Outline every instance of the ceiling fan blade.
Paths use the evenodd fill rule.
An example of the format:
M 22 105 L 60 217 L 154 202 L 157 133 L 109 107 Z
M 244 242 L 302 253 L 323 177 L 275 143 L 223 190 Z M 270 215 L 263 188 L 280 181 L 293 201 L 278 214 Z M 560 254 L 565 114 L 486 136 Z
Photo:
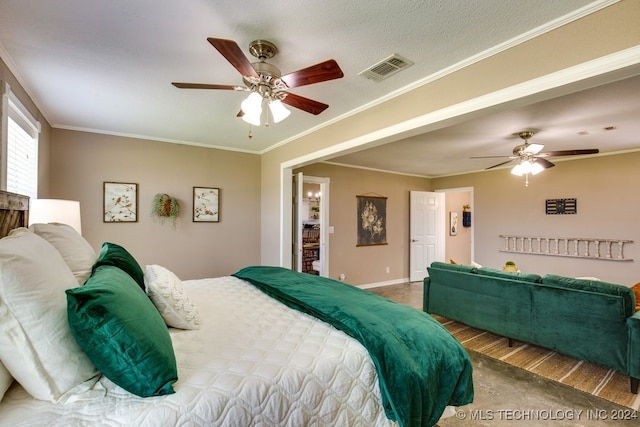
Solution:
M 543 158 L 538 158 L 536 157 L 535 163 L 537 163 L 539 164 L 545 169 L 555 166 L 555 164 Z
M 172 82 L 171 84 L 176 87 L 182 89 L 206 89 L 229 90 L 243 90 L 246 88 L 239 86 L 228 85 L 210 84 L 192 83 Z
M 489 158 L 508 158 L 515 159 L 519 157 L 515 156 L 506 156 L 502 155 L 504 156 L 475 156 L 469 157 L 470 159 Z
M 509 163 L 513 161 L 515 159 L 513 159 L 503 162 L 497 164 L 489 167 L 484 170 L 487 170 L 492 169 Z
M 531 143 L 532 144 L 526 144 L 526 145 L 523 151 L 527 153 L 534 154 L 534 155 L 540 152 L 544 147 L 544 145 Z
M 580 155 L 595 154 L 599 153 L 599 149 L 578 149 L 574 150 L 568 150 L 552 151 L 538 154 L 536 157 L 541 157 L 562 156 L 569 156 Z
M 281 78 L 287 85 L 290 88 L 298 87 L 306 85 L 313 84 L 335 79 L 342 78 L 344 74 L 335 60 L 331 59 L 288 74 L 281 77 Z
M 243 76 L 253 76 L 258 77 L 257 73 L 249 61 L 235 41 L 225 39 L 211 38 L 207 38 L 207 41 L 215 47 Z
M 290 93 L 287 93 L 287 95 L 282 101 L 283 103 L 310 113 L 316 115 L 317 115 L 324 111 L 328 106 L 328 105 L 314 100 Z

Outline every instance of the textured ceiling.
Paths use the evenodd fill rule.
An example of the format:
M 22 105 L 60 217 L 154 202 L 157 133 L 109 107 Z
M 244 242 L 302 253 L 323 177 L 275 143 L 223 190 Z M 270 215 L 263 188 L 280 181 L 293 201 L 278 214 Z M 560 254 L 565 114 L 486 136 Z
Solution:
M 380 170 L 434 177 L 481 170 L 509 160 L 514 147 L 524 142 L 516 135 L 521 131 L 528 130 L 536 132 L 529 142 L 544 145 L 543 152 L 562 150 L 585 149 L 599 149 L 602 154 L 639 150 L 640 144 L 640 76 L 636 76 L 518 108 L 506 108 L 458 124 L 377 147 L 330 159 L 334 163 Z M 470 156 L 505 156 L 485 159 L 471 159 Z M 550 158 L 553 163 L 576 157 Z M 514 167 L 513 162 L 504 167 Z
M 52 126 L 260 153 L 304 133 L 415 87 L 432 75 L 519 42 L 613 2 L 582 0 L 515 1 L 511 0 L 395 0 L 364 2 L 289 0 L 240 2 L 233 0 L 121 0 L 99 1 L 73 0 L 1 0 L 0 5 L 0 56 L 20 81 Z M 253 139 L 248 139 L 249 126 L 235 116 L 245 95 L 235 91 L 181 90 L 169 85 L 174 81 L 241 85 L 241 75 L 206 41 L 207 37 L 234 39 L 249 58 L 248 47 L 251 40 L 266 39 L 278 45 L 279 53 L 270 60 L 286 74 L 328 59 L 335 59 L 346 75 L 341 79 L 298 88 L 291 92 L 331 105 L 326 111 L 316 116 L 294 109 L 289 118 L 278 124 L 253 129 Z M 357 74 L 395 52 L 416 63 L 382 82 L 373 82 Z M 475 143 L 494 148 L 493 152 L 509 154 L 513 141 L 495 141 L 506 136 L 503 129 Z M 365 166 L 389 170 L 393 163 L 384 148 L 378 149 L 390 162 L 371 161 Z M 425 170 L 421 168 L 405 172 L 436 176 L 453 170 Z M 467 156 L 468 150 L 461 148 L 447 153 L 452 157 Z M 404 143 L 414 148 L 420 136 Z M 447 140 L 439 139 L 442 149 Z

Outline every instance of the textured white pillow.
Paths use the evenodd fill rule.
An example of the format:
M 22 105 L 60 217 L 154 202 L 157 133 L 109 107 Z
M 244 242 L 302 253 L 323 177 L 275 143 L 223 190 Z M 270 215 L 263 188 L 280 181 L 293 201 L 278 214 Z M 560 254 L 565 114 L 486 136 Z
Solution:
M 58 402 L 63 402 L 76 394 L 80 388 L 86 390 L 87 382 L 98 380 L 98 372 L 73 337 L 67 321 L 67 307 L 65 290 L 79 286 L 59 252 L 48 242 L 25 228 L 13 230 L 8 236 L 0 240 L 0 359 L 15 379 L 36 399 Z
M 52 244 L 60 253 L 77 280 L 78 284 L 82 285 L 90 276 L 92 267 L 97 258 L 96 252 L 86 240 L 72 227 L 66 224 L 54 223 L 37 223 L 31 225 L 29 229 Z
M 199 319 L 197 310 L 189 298 L 185 291 L 181 281 L 173 272 L 159 265 L 146 265 L 144 275 L 144 281 L 147 288 L 147 292 L 149 296 L 168 326 L 181 329 L 199 329 Z
M 4 395 L 13 382 L 13 378 L 10 373 L 0 360 L 0 402 L 4 396 Z

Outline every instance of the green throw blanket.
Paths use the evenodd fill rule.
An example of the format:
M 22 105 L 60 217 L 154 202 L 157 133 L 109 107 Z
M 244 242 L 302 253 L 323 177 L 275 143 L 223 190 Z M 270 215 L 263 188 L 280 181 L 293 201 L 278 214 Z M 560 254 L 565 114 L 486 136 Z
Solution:
M 355 287 L 330 279 L 312 275 L 299 273 L 280 267 L 253 266 L 244 268 L 233 275 L 252 284 L 270 296 L 290 307 L 309 314 L 343 331 L 360 342 L 368 351 L 377 369 L 384 408 L 388 418 L 398 422 L 401 427 L 432 426 L 437 422 L 447 405 L 459 406 L 471 403 L 473 399 L 472 366 L 467 353 L 455 338 L 438 322 L 426 313 L 391 301 Z

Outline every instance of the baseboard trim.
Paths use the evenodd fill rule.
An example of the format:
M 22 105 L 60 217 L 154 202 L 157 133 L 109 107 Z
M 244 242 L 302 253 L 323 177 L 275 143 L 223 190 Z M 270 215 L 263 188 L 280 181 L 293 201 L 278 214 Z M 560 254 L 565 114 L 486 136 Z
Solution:
M 409 283 L 409 278 L 398 278 L 400 279 L 395 279 L 387 281 L 360 285 L 357 285 L 358 288 L 364 289 L 368 289 L 386 286 L 405 283 Z

